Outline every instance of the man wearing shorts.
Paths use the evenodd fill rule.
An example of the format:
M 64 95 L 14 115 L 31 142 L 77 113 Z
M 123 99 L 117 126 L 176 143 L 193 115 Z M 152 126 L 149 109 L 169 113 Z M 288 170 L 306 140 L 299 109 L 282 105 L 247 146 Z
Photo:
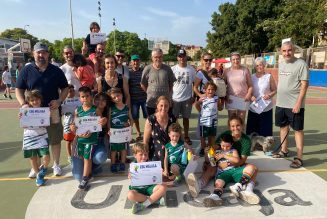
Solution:
M 40 91 L 42 95 L 42 107 L 49 107 L 53 114 L 51 125 L 47 129 L 50 144 L 54 162 L 53 167 L 53 174 L 57 176 L 63 174 L 59 165 L 61 146 L 61 142 L 63 138 L 63 129 L 58 110 L 62 102 L 66 97 L 68 93 L 68 85 L 66 77 L 61 69 L 49 63 L 49 57 L 48 46 L 40 41 L 34 45 L 33 57 L 34 55 L 35 62 L 24 67 L 18 77 L 15 90 L 17 99 L 22 108 L 26 104 L 25 99 L 25 90 L 31 90 L 36 89 Z M 34 177 L 32 171 L 28 177 Z
M 295 47 L 291 41 L 283 42 L 281 49 L 284 60 L 279 64 L 279 76 L 277 92 L 277 97 L 275 115 L 275 125 L 280 127 L 280 137 L 282 144 L 281 149 L 278 154 L 273 155 L 274 158 L 282 158 L 288 156 L 288 143 L 287 136 L 289 132 L 289 127 L 290 125 L 295 132 L 295 139 L 297 151 L 297 155 L 289 167 L 298 168 L 304 165 L 302 161 L 304 142 L 304 135 L 303 131 L 304 125 L 304 116 L 305 96 L 307 91 L 309 78 L 309 72 L 307 64 L 301 59 L 294 57 Z
M 177 54 L 178 64 L 172 67 L 172 70 L 175 76 L 176 80 L 173 85 L 173 93 L 172 97 L 173 101 L 173 114 L 177 119 L 181 115 L 183 119 L 184 136 L 184 140 L 188 145 L 193 144 L 189 137 L 189 120 L 191 113 L 192 109 L 192 105 L 194 101 L 192 93 L 193 85 L 195 78 L 196 73 L 195 69 L 191 66 L 187 64 L 187 55 L 185 49 L 180 49 Z

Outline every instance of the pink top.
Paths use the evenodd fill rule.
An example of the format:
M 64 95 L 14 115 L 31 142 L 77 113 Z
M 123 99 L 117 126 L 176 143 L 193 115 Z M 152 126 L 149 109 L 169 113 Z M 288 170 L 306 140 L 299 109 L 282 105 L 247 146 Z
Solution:
M 81 85 L 83 86 L 87 86 L 91 88 L 92 90 L 95 80 L 95 75 L 93 70 L 91 66 L 87 65 L 83 66 L 78 67 L 76 74 L 80 80 Z
M 244 67 L 239 68 L 241 69 L 228 69 L 225 75 L 226 75 L 227 85 L 227 94 L 230 95 L 236 96 L 244 99 L 248 91 L 247 78 L 247 74 L 250 79 L 250 73 L 248 69 Z

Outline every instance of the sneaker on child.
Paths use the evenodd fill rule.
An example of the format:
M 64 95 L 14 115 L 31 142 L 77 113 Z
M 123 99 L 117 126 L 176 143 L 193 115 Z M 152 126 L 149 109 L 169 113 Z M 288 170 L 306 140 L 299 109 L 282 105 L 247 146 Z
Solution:
M 138 212 L 139 212 L 145 209 L 145 206 L 141 203 L 136 202 L 136 203 L 133 204 L 132 209 L 132 213 L 135 214 Z
M 45 184 L 45 180 L 44 178 L 47 172 L 47 169 L 42 166 L 41 166 L 39 171 L 37 175 L 36 176 L 36 185 L 39 186 L 43 186 Z
M 89 177 L 83 177 L 83 178 L 78 187 L 79 189 L 84 190 L 86 189 L 90 179 Z
M 200 189 L 197 177 L 196 176 L 194 173 L 190 173 L 187 178 L 187 186 L 188 184 L 189 191 L 192 197 L 196 198 L 198 195 L 200 191 Z
M 239 197 L 239 193 L 242 191 L 242 187 L 241 183 L 235 183 L 234 185 L 229 187 L 231 192 L 235 197 Z
M 241 199 L 249 204 L 254 205 L 258 204 L 260 203 L 260 199 L 258 195 L 257 196 L 254 192 L 246 190 L 244 191 L 240 191 L 239 194 L 240 199 Z
M 223 200 L 216 194 L 213 193 L 211 194 L 203 200 L 204 206 L 207 207 L 212 207 L 221 206 L 223 204 Z
M 30 171 L 29 176 L 28 174 L 28 178 L 36 178 L 36 174 L 37 175 L 34 170 L 33 167 Z

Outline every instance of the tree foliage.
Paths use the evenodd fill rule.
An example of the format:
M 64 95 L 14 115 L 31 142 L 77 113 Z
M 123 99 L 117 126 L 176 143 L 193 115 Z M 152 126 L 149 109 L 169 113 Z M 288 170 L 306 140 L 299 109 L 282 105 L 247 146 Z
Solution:
M 326 8 L 327 0 L 237 0 L 235 4 L 227 3 L 220 5 L 217 12 L 213 12 L 211 24 L 213 29 L 207 33 L 208 50 L 209 48 L 215 56 L 225 56 L 234 51 L 238 51 L 244 54 L 248 54 L 259 53 L 267 51 L 273 51 L 280 46 L 281 39 L 291 37 L 300 47 L 307 47 L 311 45 L 312 37 L 316 35 L 323 26 L 327 15 Z

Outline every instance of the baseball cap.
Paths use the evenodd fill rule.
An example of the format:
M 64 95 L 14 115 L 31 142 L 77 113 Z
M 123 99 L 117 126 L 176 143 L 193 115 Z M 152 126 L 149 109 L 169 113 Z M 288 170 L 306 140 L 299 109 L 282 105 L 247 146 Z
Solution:
M 41 42 L 37 42 L 34 46 L 34 51 L 38 52 L 39 51 L 43 51 L 41 50 L 48 52 L 48 46 L 45 44 Z
M 140 60 L 140 59 L 139 55 L 135 54 L 131 56 L 131 60 Z
M 185 50 L 183 49 L 179 49 L 181 50 L 178 50 L 177 56 L 186 56 L 187 55 Z

